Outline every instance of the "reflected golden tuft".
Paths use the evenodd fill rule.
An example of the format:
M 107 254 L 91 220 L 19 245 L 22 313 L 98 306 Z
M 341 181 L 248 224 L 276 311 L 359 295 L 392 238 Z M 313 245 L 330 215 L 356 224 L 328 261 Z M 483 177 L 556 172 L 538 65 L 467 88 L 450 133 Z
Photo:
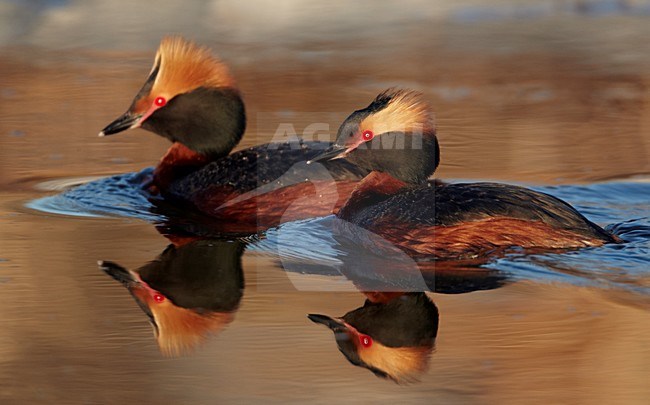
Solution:
M 413 347 L 400 347 L 394 348 L 385 346 L 376 341 L 370 348 L 359 348 L 359 356 L 361 360 L 370 366 L 382 371 L 397 383 L 408 383 L 418 381 L 418 377 L 429 369 L 430 359 L 433 352 L 433 345 L 429 346 Z
M 208 312 L 201 314 L 195 310 L 176 306 L 168 299 L 162 302 L 155 302 L 145 288 L 137 288 L 132 290 L 133 295 L 142 303 L 148 307 L 153 318 L 154 330 L 159 348 L 164 355 L 174 357 L 190 353 L 196 348 L 204 343 L 209 336 L 218 333 L 234 319 L 234 312 Z
M 157 325 L 157 338 L 158 344 L 162 353 L 167 356 L 179 356 L 190 353 L 198 346 L 202 345 L 209 336 L 219 332 L 234 319 L 234 314 L 213 312 L 206 315 L 199 314 L 193 310 L 175 306 L 168 301 L 162 304 L 158 304 L 151 308 Z

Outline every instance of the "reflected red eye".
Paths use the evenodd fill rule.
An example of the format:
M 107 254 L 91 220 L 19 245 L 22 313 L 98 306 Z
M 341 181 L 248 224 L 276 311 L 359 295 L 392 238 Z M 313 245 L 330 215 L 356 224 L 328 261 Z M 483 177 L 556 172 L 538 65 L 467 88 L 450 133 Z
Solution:
M 163 295 L 159 294 L 154 294 L 153 297 L 154 301 L 158 303 L 164 302 L 165 298 Z
M 374 135 L 372 131 L 366 130 L 367 131 L 363 131 L 362 136 L 365 141 L 369 141 L 369 140 L 373 139 Z
M 167 102 L 165 98 L 161 97 L 157 97 L 154 101 L 154 104 L 159 107 L 161 107 L 165 105 L 166 103 Z
M 365 348 L 367 348 L 371 346 L 373 342 L 371 337 L 370 336 L 361 334 L 359 337 L 360 344 Z

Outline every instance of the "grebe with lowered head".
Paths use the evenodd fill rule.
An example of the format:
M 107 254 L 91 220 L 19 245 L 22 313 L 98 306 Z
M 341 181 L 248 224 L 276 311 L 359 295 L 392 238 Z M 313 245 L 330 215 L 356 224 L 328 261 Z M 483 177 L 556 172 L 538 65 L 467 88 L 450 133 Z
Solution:
M 512 185 L 492 183 L 471 183 L 445 184 L 427 179 L 434 173 L 441 159 L 431 108 L 419 92 L 391 89 L 380 94 L 368 107 L 354 112 L 340 126 L 335 143 L 326 151 L 310 161 L 328 161 L 342 158 L 371 172 L 356 188 L 337 216 L 348 224 L 351 232 L 361 234 L 364 228 L 413 255 L 423 255 L 443 259 L 450 259 L 480 256 L 496 250 L 512 247 L 553 249 L 562 248 L 576 248 L 622 242 L 619 238 L 588 220 L 566 202 L 547 194 Z

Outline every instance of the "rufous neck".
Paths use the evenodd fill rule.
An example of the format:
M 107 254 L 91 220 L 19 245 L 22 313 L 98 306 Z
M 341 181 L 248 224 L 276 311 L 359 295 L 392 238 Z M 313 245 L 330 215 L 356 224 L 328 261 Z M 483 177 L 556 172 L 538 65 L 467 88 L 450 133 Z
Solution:
M 380 202 L 393 195 L 408 186 L 408 184 L 386 173 L 377 171 L 373 171 L 360 182 L 354 190 L 346 203 L 339 212 L 338 216 L 342 219 L 349 220 L 355 212 L 363 208 Z

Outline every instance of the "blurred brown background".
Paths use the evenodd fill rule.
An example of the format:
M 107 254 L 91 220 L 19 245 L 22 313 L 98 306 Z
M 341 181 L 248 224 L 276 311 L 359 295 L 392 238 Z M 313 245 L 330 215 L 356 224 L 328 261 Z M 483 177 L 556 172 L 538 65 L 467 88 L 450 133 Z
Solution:
M 650 132 L 648 107 L 650 60 L 648 49 L 650 3 L 641 1 L 459 1 L 435 5 L 415 0 L 397 3 L 364 1 L 351 4 L 324 4 L 315 1 L 253 2 L 242 4 L 233 1 L 161 2 L 38 1 L 2 3 L 0 16 L 4 23 L 0 35 L 0 146 L 0 163 L 4 180 L 75 173 L 101 174 L 134 170 L 154 163 L 167 145 L 161 140 L 140 130 L 116 138 L 96 139 L 98 130 L 126 109 L 148 71 L 159 40 L 165 34 L 181 34 L 207 45 L 230 64 L 244 93 L 250 120 L 243 146 L 270 141 L 277 127 L 257 114 L 277 114 L 278 120 L 292 123 L 300 133 L 304 127 L 327 116 L 333 134 L 346 114 L 367 104 L 379 91 L 394 85 L 422 90 L 435 106 L 443 155 L 439 177 L 497 179 L 526 182 L 569 183 L 645 174 L 649 172 Z

